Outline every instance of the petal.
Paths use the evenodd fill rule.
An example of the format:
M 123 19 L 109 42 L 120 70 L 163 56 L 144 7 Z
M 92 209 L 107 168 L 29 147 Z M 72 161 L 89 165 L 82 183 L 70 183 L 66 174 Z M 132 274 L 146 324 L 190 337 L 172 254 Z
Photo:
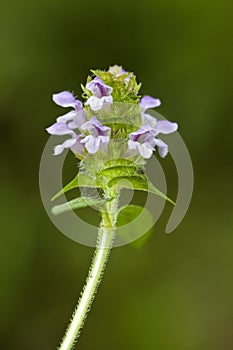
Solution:
M 152 108 L 157 107 L 161 105 L 161 101 L 158 99 L 156 99 L 150 96 L 147 95 L 143 97 L 142 98 L 140 102 L 140 106 L 141 106 L 143 110 L 145 110 L 149 108 Z
M 69 148 L 70 148 L 75 144 L 76 140 L 72 138 L 73 139 L 69 139 L 67 140 L 63 143 L 59 145 L 55 146 L 54 151 L 54 155 L 58 155 L 62 153 L 64 149 Z
M 86 85 L 86 88 L 91 91 L 94 96 L 100 98 L 104 96 L 106 96 L 111 95 L 113 88 L 107 85 L 98 77 L 96 77 Z
M 144 144 L 138 144 L 138 148 L 139 152 L 142 157 L 147 159 L 150 158 L 153 153 L 153 149 L 150 144 L 146 143 L 142 143 Z
M 166 120 L 159 120 L 156 125 L 155 128 L 158 133 L 169 134 L 176 131 L 178 128 L 178 124 L 173 122 L 170 122 Z
M 103 143 L 108 144 L 109 142 L 109 136 L 99 136 L 98 138 L 102 144 Z
M 99 138 L 91 137 L 88 142 L 86 142 L 85 146 L 88 152 L 88 153 L 93 154 L 97 152 L 99 148 L 100 144 L 100 140 Z
M 57 122 L 60 123 L 67 123 L 67 124 L 70 129 L 74 129 L 81 126 L 84 123 L 85 119 L 85 114 L 83 110 L 79 110 L 81 111 L 72 111 L 64 115 L 57 118 Z
M 98 126 L 96 127 L 101 127 L 102 125 L 96 117 L 95 116 L 93 117 L 88 121 L 86 122 L 82 125 L 82 130 L 86 130 L 90 131 L 92 128 Z
M 55 94 L 53 94 L 52 97 L 53 101 L 58 105 L 64 107 L 74 107 L 76 103 L 76 100 L 72 93 L 71 93 L 67 91 L 65 91 Z
M 158 149 L 159 156 L 160 155 L 163 159 L 168 153 L 168 145 L 161 140 L 159 139 L 155 139 L 155 145 L 157 145 Z
M 113 97 L 111 96 L 105 96 L 103 97 L 102 97 L 104 101 L 104 103 L 110 103 L 110 105 L 113 101 Z
M 74 144 L 71 148 L 71 151 L 76 154 L 83 155 L 84 146 L 85 145 L 81 144 L 80 140 L 81 142 L 80 138 L 77 138 L 75 143 Z
M 139 143 L 131 140 L 129 140 L 128 143 L 128 148 L 131 150 L 136 150 L 138 146 Z
M 91 135 L 89 135 L 80 140 L 81 145 L 82 144 L 85 144 L 87 142 L 94 137 Z
M 69 134 L 74 136 L 76 135 L 74 131 L 69 129 L 67 125 L 63 123 L 56 123 L 46 129 L 47 132 L 52 135 L 64 135 Z
M 94 97 L 96 96 L 92 96 L 87 100 L 86 105 L 90 105 L 90 106 L 93 111 L 97 111 L 101 109 L 103 106 L 104 102 L 102 98 Z
M 130 133 L 129 136 L 132 141 L 138 141 L 138 140 L 143 138 L 143 139 L 148 135 L 155 135 L 156 133 L 156 131 L 149 125 L 147 124 L 143 124 L 142 127 L 135 132 Z
M 56 119 L 58 123 L 65 123 L 72 120 L 76 116 L 77 112 L 72 110 L 72 111 L 69 112 L 64 115 L 61 116 Z

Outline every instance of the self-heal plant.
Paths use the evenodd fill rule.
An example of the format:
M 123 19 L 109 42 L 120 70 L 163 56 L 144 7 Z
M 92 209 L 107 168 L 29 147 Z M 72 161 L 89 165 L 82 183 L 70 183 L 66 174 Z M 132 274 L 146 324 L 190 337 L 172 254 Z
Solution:
M 81 191 L 91 189 L 90 194 L 76 198 L 66 203 L 55 206 L 52 210 L 55 215 L 71 210 L 89 206 L 93 206 L 101 213 L 101 222 L 99 226 L 96 248 L 85 286 L 73 315 L 69 326 L 59 348 L 61 350 L 68 350 L 72 349 L 79 335 L 98 288 L 115 238 L 117 234 L 117 225 L 119 216 L 124 216 L 125 207 L 119 209 L 119 197 L 122 189 L 131 188 L 141 191 L 150 192 L 163 198 L 174 204 L 168 197 L 157 189 L 147 178 L 144 172 L 146 162 L 156 151 L 162 158 L 168 154 L 168 146 L 159 138 L 159 134 L 169 134 L 177 130 L 177 124 L 164 120 L 158 120 L 146 112 L 150 108 L 158 107 L 161 103 L 159 99 L 148 96 L 140 97 L 139 92 L 141 85 L 137 83 L 135 75 L 117 66 L 112 66 L 108 71 L 96 70 L 88 77 L 86 85 L 82 85 L 84 102 L 79 101 L 71 92 L 65 91 L 53 95 L 53 101 L 60 106 L 73 108 L 63 116 L 59 116 L 54 124 L 45 130 L 52 135 L 67 135 L 68 139 L 54 147 L 54 155 L 59 155 L 66 149 L 70 149 L 78 160 L 78 171 L 74 179 L 55 195 L 53 199 L 73 188 L 79 187 Z M 132 212 L 138 211 L 138 206 L 128 205 Z M 126 222 L 131 220 L 128 210 L 125 218 Z

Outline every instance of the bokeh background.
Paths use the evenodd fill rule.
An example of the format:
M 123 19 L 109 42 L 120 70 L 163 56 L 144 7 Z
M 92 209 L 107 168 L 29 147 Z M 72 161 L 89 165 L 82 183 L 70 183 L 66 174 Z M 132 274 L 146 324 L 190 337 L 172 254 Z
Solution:
M 149 240 L 139 248 L 130 245 L 114 249 L 101 287 L 80 339 L 78 349 L 191 350 L 227 350 L 233 348 L 233 277 L 232 162 L 232 53 L 231 49 L 232 29 L 231 0 L 181 0 L 107 1 L 11 0 L 1 3 L 0 18 L 1 52 L 0 63 L 0 143 L 1 147 L 0 170 L 1 195 L 0 294 L 0 348 L 4 350 L 22 349 L 47 350 L 55 349 L 62 336 L 86 276 L 93 249 L 73 242 L 61 234 L 49 220 L 41 202 L 38 183 L 38 173 L 40 158 L 48 136 L 44 130 L 62 111 L 49 99 L 52 93 L 67 89 L 80 94 L 80 82 L 84 83 L 90 68 L 106 68 L 110 65 L 118 64 L 137 74 L 138 80 L 143 82 L 142 93 L 160 97 L 164 104 L 158 111 L 169 119 L 178 121 L 181 134 L 190 152 L 194 166 L 195 180 L 194 196 L 187 215 L 179 227 L 170 236 L 163 233 L 172 207 L 167 203 L 164 213 L 156 224 Z M 170 157 L 162 162 L 168 174 L 169 191 L 173 196 L 176 192 L 176 173 Z M 67 180 L 74 175 L 75 165 L 71 156 L 71 164 L 66 171 Z

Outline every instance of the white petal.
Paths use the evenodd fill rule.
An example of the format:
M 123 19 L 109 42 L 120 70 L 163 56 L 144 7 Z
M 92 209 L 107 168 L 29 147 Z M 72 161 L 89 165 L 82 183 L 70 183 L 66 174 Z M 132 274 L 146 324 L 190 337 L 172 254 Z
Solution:
M 54 124 L 46 129 L 47 132 L 53 135 L 64 135 L 68 134 L 75 135 L 75 133 L 74 131 L 69 129 L 67 125 L 63 123 L 54 123 Z
M 71 111 L 63 115 L 58 117 L 57 120 L 58 123 L 66 123 L 66 122 L 71 120 L 76 116 L 77 112 L 75 111 Z
M 137 149 L 139 143 L 134 141 L 129 140 L 128 142 L 128 146 L 130 150 L 134 150 Z
M 146 143 L 142 143 L 144 144 L 138 144 L 138 148 L 139 152 L 142 157 L 147 159 L 150 158 L 153 152 L 153 149 L 150 144 Z
M 97 152 L 99 148 L 100 144 L 100 140 L 101 139 L 97 138 L 91 137 L 93 138 L 90 138 L 88 142 L 87 141 L 85 145 L 88 152 L 88 153 L 93 154 Z
M 97 111 L 101 109 L 103 106 L 104 102 L 103 98 L 99 98 L 94 96 L 92 96 L 87 100 L 86 104 L 90 106 L 93 111 Z
M 69 139 L 67 140 L 62 144 L 55 146 L 54 151 L 54 155 L 58 155 L 62 153 L 64 149 L 69 148 L 70 148 L 75 144 L 76 140 L 74 139 Z

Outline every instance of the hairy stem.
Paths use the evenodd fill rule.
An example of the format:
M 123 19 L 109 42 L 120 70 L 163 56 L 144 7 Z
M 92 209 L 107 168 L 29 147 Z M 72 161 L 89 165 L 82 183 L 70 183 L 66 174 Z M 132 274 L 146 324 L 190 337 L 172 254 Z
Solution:
M 97 244 L 89 271 L 88 276 L 77 306 L 73 313 L 71 321 L 68 327 L 64 337 L 58 350 L 69 350 L 73 349 L 79 335 L 83 326 L 88 313 L 90 309 L 96 294 L 98 288 L 102 278 L 105 267 L 109 257 L 115 234 L 115 229 L 117 213 L 117 198 L 108 203 L 106 207 L 106 211 L 102 212 L 102 221 L 99 229 L 98 234 Z

